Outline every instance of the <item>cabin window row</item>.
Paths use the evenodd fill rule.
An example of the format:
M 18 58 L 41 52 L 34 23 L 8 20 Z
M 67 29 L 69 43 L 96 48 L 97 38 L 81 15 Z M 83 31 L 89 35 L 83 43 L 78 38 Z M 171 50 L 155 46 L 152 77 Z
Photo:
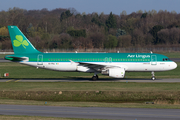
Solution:
M 112 58 L 111 60 L 105 59 L 47 59 L 50 61 L 71 61 L 69 60 L 76 61 L 101 61 L 108 62 L 112 62 Z M 113 59 L 113 61 L 150 61 L 150 59 Z

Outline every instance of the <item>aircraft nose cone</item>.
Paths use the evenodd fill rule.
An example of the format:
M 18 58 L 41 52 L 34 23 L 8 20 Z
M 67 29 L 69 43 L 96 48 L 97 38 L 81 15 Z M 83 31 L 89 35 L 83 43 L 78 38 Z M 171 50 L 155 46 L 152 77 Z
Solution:
M 172 68 L 173 69 L 177 68 L 177 64 L 174 62 L 173 61 Z
M 177 68 L 177 65 L 174 61 L 175 66 L 174 64 L 174 69 Z

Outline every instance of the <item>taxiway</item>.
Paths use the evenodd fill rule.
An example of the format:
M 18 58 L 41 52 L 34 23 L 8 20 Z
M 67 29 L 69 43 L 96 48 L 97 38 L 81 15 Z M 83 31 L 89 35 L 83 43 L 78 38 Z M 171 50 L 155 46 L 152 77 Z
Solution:
M 82 118 L 101 119 L 114 119 L 133 120 L 179 120 L 180 118 L 180 109 L 156 109 L 136 108 L 115 108 L 95 107 L 67 107 L 47 106 L 42 106 L 24 105 L 0 105 L 0 114 L 3 115 L 18 115 L 37 116 L 43 116 L 54 117 L 73 118 Z

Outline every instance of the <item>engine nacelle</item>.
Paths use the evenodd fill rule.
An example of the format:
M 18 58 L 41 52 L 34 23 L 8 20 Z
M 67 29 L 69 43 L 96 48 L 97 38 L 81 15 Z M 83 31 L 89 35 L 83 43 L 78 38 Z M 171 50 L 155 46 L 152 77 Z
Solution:
M 125 69 L 123 68 L 111 68 L 113 69 L 109 69 L 109 76 L 115 78 L 124 78 L 125 74 Z
M 108 75 L 111 77 L 116 78 L 124 78 L 125 74 L 125 69 L 123 68 L 111 68 L 109 69 L 101 72 L 103 73 L 101 74 Z

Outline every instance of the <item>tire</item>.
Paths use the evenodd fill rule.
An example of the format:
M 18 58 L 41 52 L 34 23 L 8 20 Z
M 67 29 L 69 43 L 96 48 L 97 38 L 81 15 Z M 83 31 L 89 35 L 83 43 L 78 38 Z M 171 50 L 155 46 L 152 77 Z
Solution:
M 98 77 L 97 76 L 93 76 L 92 79 L 94 81 L 98 79 Z
M 153 76 L 151 79 L 154 81 L 156 78 Z

